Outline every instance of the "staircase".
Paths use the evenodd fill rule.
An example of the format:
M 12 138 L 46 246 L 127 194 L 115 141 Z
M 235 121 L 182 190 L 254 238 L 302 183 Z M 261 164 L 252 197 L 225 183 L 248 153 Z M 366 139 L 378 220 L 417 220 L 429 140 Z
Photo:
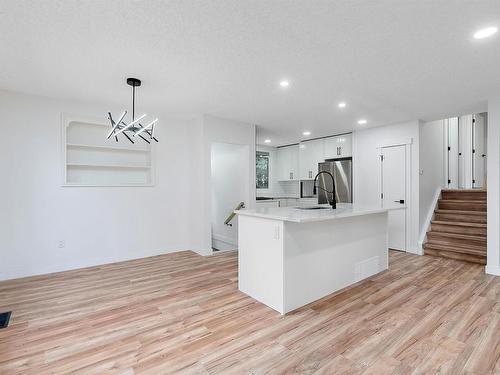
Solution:
M 454 259 L 482 264 L 486 264 L 486 245 L 487 225 L 486 190 L 442 190 L 441 195 L 434 213 L 427 235 L 427 240 L 424 245 L 424 254 L 429 255 Z

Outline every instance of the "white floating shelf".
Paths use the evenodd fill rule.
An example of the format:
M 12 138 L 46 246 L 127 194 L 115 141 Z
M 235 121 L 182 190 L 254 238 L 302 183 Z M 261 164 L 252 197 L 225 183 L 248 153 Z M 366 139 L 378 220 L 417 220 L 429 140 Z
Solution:
M 103 164 L 99 164 L 79 163 L 67 163 L 66 165 L 70 167 L 85 167 L 106 168 L 130 168 L 147 169 L 151 168 L 151 166 L 131 165 L 121 165 Z
M 93 149 L 114 150 L 120 151 L 141 152 L 148 152 L 152 151 L 150 149 L 142 148 L 121 147 L 119 146 L 108 146 L 98 145 L 82 144 L 68 143 L 67 146 L 69 148 L 82 148 Z
M 62 149 L 63 163 L 63 179 L 62 186 L 89 186 L 100 187 L 123 186 L 135 187 L 146 186 L 154 186 L 155 175 L 153 151 L 152 145 L 139 141 L 133 145 L 123 137 L 119 137 L 119 142 L 115 144 L 114 140 L 106 140 L 110 128 L 109 123 L 101 119 L 92 119 L 69 115 L 63 115 L 62 119 L 63 125 Z
M 71 183 L 67 183 L 62 186 L 67 187 L 104 187 L 102 186 L 111 187 L 151 187 L 155 186 L 153 184 L 135 183 L 113 184 L 115 185 L 109 184 L 105 185 L 99 184 L 89 184 Z

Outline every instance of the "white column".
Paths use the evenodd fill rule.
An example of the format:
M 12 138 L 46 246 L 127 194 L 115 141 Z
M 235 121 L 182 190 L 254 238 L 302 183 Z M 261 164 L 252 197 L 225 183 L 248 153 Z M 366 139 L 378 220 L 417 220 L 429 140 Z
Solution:
M 488 132 L 487 149 L 488 151 L 487 158 L 487 221 L 488 225 L 487 230 L 487 260 L 486 273 L 500 276 L 500 189 L 499 187 L 500 175 L 500 97 L 488 101 Z

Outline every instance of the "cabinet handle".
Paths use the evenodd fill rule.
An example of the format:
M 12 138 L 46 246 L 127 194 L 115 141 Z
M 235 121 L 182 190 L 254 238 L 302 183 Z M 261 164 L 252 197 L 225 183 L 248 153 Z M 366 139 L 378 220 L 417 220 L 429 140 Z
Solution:
M 290 178 L 292 181 L 293 177 L 293 172 L 290 172 Z

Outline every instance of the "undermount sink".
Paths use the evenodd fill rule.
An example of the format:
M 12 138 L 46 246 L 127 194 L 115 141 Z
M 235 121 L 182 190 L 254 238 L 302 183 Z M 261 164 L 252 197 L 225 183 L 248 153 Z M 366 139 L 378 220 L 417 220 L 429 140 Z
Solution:
M 312 210 L 327 209 L 331 209 L 331 207 L 317 206 L 306 206 L 304 207 L 296 207 L 297 209 L 304 210 Z

